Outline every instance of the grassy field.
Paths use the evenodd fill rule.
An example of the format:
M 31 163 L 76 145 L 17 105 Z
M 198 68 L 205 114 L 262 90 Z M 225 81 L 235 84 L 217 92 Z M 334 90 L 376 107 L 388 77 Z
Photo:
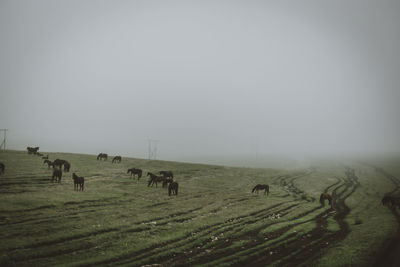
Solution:
M 382 258 L 382 249 L 388 246 L 389 240 L 398 235 L 399 216 L 397 210 L 382 206 L 381 201 L 384 194 L 398 190 L 400 185 L 400 160 L 368 162 L 352 161 L 319 161 L 308 168 L 291 170 L 241 168 L 126 158 L 117 164 L 106 161 L 97 161 L 95 155 L 48 153 L 51 160 L 58 158 L 68 160 L 71 164 L 71 171 L 63 173 L 61 184 L 50 182 L 52 172 L 40 157 L 19 151 L 0 152 L 0 161 L 6 165 L 5 173 L 0 176 L 0 266 L 141 266 L 145 265 L 200 266 L 359 266 L 371 265 Z M 130 178 L 126 170 L 133 167 L 144 169 L 144 173 L 165 170 L 173 171 L 175 179 L 179 184 L 179 195 L 170 197 L 164 187 L 148 187 L 146 175 L 139 180 Z M 335 195 L 335 209 L 319 204 L 319 195 L 324 191 Z M 85 192 L 73 191 L 72 172 L 85 177 Z M 251 194 L 251 189 L 258 183 L 270 185 L 270 196 Z

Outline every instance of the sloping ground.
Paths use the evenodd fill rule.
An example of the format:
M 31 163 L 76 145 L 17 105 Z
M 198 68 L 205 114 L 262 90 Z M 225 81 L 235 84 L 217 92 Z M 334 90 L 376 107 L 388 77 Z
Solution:
M 123 158 L 121 165 L 98 161 L 94 155 L 63 154 L 50 153 L 50 159 L 63 158 L 72 164 L 70 173 L 64 173 L 61 184 L 50 183 L 51 172 L 39 157 L 21 152 L 9 151 L 0 154 L 0 161 L 6 164 L 6 173 L 0 177 L 0 248 L 1 266 L 48 266 L 52 265 L 73 266 L 115 265 L 138 266 L 156 264 L 178 266 L 198 265 L 211 266 L 296 266 L 323 265 L 340 266 L 344 264 L 365 265 L 365 259 L 380 259 L 379 254 L 386 239 L 391 238 L 397 229 L 397 221 L 393 219 L 393 212 L 379 203 L 384 193 L 392 190 L 395 185 L 386 178 L 371 175 L 380 169 L 360 164 L 320 163 L 308 169 L 290 171 L 267 169 L 252 169 Z M 171 170 L 179 184 L 179 195 L 169 197 L 165 188 L 148 187 L 146 176 L 139 180 L 130 178 L 126 171 L 131 167 L 142 168 L 144 173 Z M 72 171 L 85 178 L 85 192 L 78 192 L 73 190 Z M 319 204 L 319 196 L 324 191 L 335 196 L 334 209 Z M 269 196 L 252 194 L 251 189 L 257 183 L 271 185 Z M 331 260 L 340 256 L 341 260 Z

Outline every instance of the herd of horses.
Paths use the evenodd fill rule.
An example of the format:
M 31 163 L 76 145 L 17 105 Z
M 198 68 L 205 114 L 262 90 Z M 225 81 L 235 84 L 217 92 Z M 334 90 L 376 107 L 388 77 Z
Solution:
M 106 161 L 108 158 L 108 154 L 104 153 L 100 153 L 99 155 L 98 153 L 97 160 L 102 160 Z M 122 159 L 122 157 L 120 156 L 116 156 L 112 159 L 112 163 L 116 163 L 116 162 L 120 163 Z
M 160 171 L 159 175 L 149 172 L 146 173 L 149 178 L 147 186 L 149 187 L 154 185 L 158 186 L 158 183 L 162 183 L 162 188 L 168 188 L 168 195 L 178 195 L 179 184 L 174 179 L 173 173 L 170 171 Z M 27 147 L 28 154 L 40 155 L 44 160 L 43 164 L 47 164 L 49 169 L 51 166 L 54 170 L 50 181 L 61 183 L 62 171 L 69 172 L 71 165 L 67 160 L 58 159 L 50 162 L 48 155 L 44 156 L 38 152 L 39 147 Z M 382 200 L 382 205 L 400 208 L 400 196 L 392 195 L 385 195 Z M 80 191 L 84 191 L 84 177 L 80 177 L 73 172 L 72 177 L 74 184 L 74 190 Z M 334 197 L 328 193 L 325 192 L 320 195 L 320 204 L 325 207 L 325 201 L 328 200 L 330 206 L 334 209 Z M 258 184 L 252 189 L 252 193 L 257 193 L 261 190 L 264 190 L 264 195 L 269 195 L 269 185 L 265 184 Z M 142 169 L 130 168 L 127 172 L 130 176 L 134 178 L 137 176 L 137 181 L 141 178 L 143 173 Z M 106 153 L 101 153 L 97 156 L 97 160 L 107 160 L 108 156 Z M 5 173 L 5 165 L 0 161 L 0 175 Z M 120 156 L 115 156 L 112 161 L 112 163 L 117 162 L 121 163 L 122 157 Z
M 50 181 L 54 182 L 61 183 L 61 179 L 64 172 L 69 172 L 71 165 L 67 160 L 57 159 L 53 161 L 49 160 L 48 155 L 44 156 L 38 152 L 39 147 L 31 148 L 33 147 L 27 147 L 28 154 L 41 155 L 43 160 L 43 164 L 47 164 L 48 169 L 53 168 L 53 173 Z M 162 183 L 163 188 L 168 188 L 168 192 L 169 196 L 174 195 L 178 195 L 178 190 L 179 184 L 175 181 L 173 181 L 173 173 L 170 171 L 159 171 L 160 176 L 155 175 L 149 171 L 146 175 L 150 177 L 148 183 L 148 187 L 155 184 L 157 188 L 158 183 Z M 73 172 L 72 177 L 74 184 L 74 190 L 79 191 L 84 191 L 84 177 L 80 177 Z M 135 168 L 131 168 L 126 172 L 131 174 L 131 178 L 137 176 L 138 181 L 142 176 L 143 170 Z M 108 155 L 105 153 L 101 153 L 97 156 L 97 160 L 102 160 L 106 161 L 108 159 Z M 121 162 L 123 157 L 119 156 L 115 156 L 112 161 L 112 163 Z M 0 174 L 3 173 L 5 168 L 4 164 L 0 163 Z

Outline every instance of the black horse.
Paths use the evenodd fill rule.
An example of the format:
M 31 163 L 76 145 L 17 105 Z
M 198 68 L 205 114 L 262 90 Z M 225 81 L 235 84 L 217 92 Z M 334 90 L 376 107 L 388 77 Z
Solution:
M 162 177 L 167 177 L 165 178 L 169 177 L 173 178 L 173 174 L 172 171 L 160 171 L 159 174 L 162 175 L 164 176 Z
M 258 191 L 261 190 L 265 190 L 264 193 L 265 194 L 269 195 L 269 185 L 263 184 L 258 184 L 252 189 L 252 193 L 256 192 L 258 195 Z
M 66 163 L 70 164 L 65 160 L 61 159 L 57 159 L 53 161 L 53 168 L 57 167 L 61 170 L 63 165 Z
M 112 161 L 112 163 L 117 162 L 119 162 L 120 163 L 122 159 L 121 156 L 115 156 Z
M 28 154 L 37 154 L 39 149 L 39 147 L 27 147 Z
M 152 187 L 155 183 L 156 184 L 156 188 L 159 182 L 163 182 L 165 178 L 162 176 L 158 176 L 152 173 L 149 172 L 148 171 L 147 176 L 150 176 L 150 178 L 148 182 L 148 188 L 151 184 Z
M 44 164 L 48 164 L 48 168 L 53 167 L 54 167 L 53 162 L 49 161 L 51 160 L 45 159 L 43 163 Z
M 84 177 L 81 177 L 77 176 L 74 172 L 72 175 L 72 178 L 74 182 L 74 190 L 79 191 L 79 190 L 83 191 L 84 189 Z
M 3 174 L 5 170 L 5 165 L 4 164 L 0 162 L 0 174 Z
M 55 169 L 54 168 L 52 177 L 51 181 L 53 182 L 55 181 L 59 183 L 61 182 L 62 175 L 62 171 L 59 169 Z
M 320 196 L 320 202 L 322 206 L 325 206 L 325 200 L 328 200 L 329 202 L 329 206 L 330 204 L 333 209 L 333 198 L 330 194 L 326 193 L 322 193 Z
M 178 188 L 179 186 L 177 182 L 172 182 L 168 187 L 168 193 L 170 197 L 172 192 L 173 195 L 178 195 Z
M 131 168 L 132 169 L 128 169 L 127 173 L 131 173 L 131 177 L 132 179 L 132 175 L 134 179 L 136 174 L 138 177 L 138 181 L 142 176 L 142 171 L 141 169 Z
M 97 160 L 107 160 L 108 156 L 106 153 L 101 153 L 97 156 Z
M 396 206 L 400 208 L 400 196 L 393 196 L 387 195 L 383 197 L 382 202 L 383 205 L 388 205 L 390 202 L 390 204 L 392 207 L 396 207 Z

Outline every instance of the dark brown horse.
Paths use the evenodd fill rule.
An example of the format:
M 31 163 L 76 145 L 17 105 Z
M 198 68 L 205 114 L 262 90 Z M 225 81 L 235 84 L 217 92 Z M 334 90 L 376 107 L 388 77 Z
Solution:
M 329 205 L 333 208 L 333 198 L 330 194 L 326 193 L 322 193 L 320 196 L 320 202 L 322 206 L 325 206 L 325 200 L 328 200 L 329 201 Z
M 1 161 L 0 163 L 0 174 L 3 174 L 5 170 L 5 166 Z
M 148 188 L 151 184 L 152 187 L 155 183 L 156 184 L 156 188 L 159 182 L 163 182 L 165 178 L 162 176 L 158 176 L 152 173 L 149 172 L 148 171 L 147 176 L 150 176 L 150 178 L 148 182 Z
M 77 176 L 74 172 L 72 175 L 72 178 L 74 182 L 74 190 L 79 191 L 79 190 L 83 191 L 84 189 L 84 177 L 81 177 Z
M 55 169 L 54 168 L 52 177 L 51 181 L 53 182 L 55 181 L 59 183 L 61 182 L 62 175 L 62 171 L 59 169 Z
M 121 156 L 115 156 L 112 161 L 112 163 L 116 162 L 120 163 L 122 159 Z
M 162 175 L 167 178 L 168 177 L 173 178 L 173 174 L 172 171 L 160 171 L 159 174 Z
M 389 203 L 392 207 L 396 207 L 396 206 L 400 208 L 400 196 L 393 196 L 388 195 L 384 196 L 382 200 L 382 204 L 387 206 Z
M 57 167 L 61 170 L 64 165 L 64 170 L 65 172 L 69 172 L 71 166 L 69 162 L 65 160 L 59 159 L 55 159 L 57 160 L 54 160 L 53 164 L 53 168 Z
M 108 156 L 106 153 L 101 153 L 97 156 L 97 160 L 107 160 Z
M 269 185 L 263 184 L 258 184 L 252 189 L 252 193 L 256 192 L 258 195 L 258 191 L 260 190 L 264 190 L 264 194 L 270 195 L 269 194 Z
M 171 196 L 171 192 L 173 195 L 178 195 L 178 188 L 179 186 L 177 182 L 172 182 L 168 187 L 168 195 Z
M 139 177 L 137 178 L 139 182 L 139 180 L 142 176 L 142 171 L 141 169 L 131 168 L 132 169 L 128 169 L 127 173 L 131 173 L 131 177 L 132 179 L 132 175 L 134 179 L 136 174 Z

